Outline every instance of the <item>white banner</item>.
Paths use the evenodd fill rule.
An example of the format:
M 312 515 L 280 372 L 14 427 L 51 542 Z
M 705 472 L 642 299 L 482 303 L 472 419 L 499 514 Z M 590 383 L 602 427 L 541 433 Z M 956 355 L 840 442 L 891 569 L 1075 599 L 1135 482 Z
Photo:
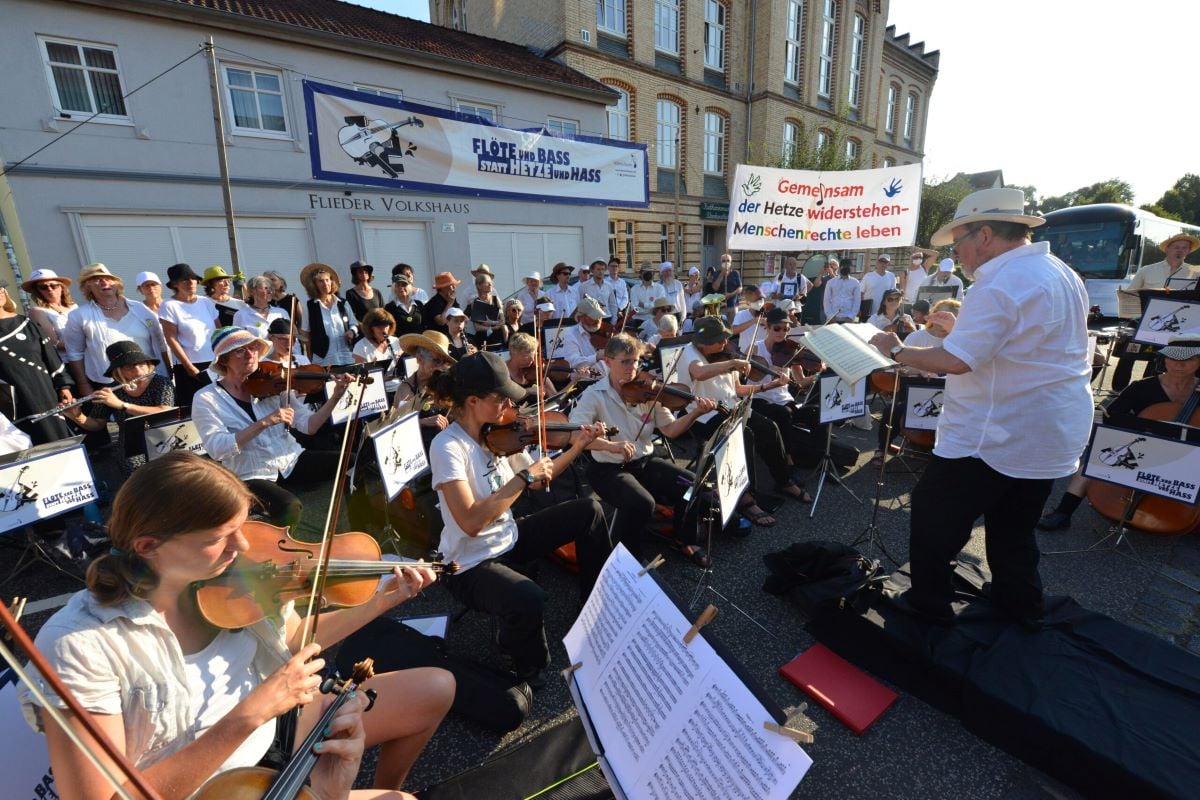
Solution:
M 714 468 L 717 478 L 718 493 L 723 529 L 737 510 L 738 501 L 749 486 L 749 478 L 744 439 L 743 421 L 738 420 L 719 447 L 714 452 Z
M 866 411 L 866 378 L 851 385 L 835 373 L 825 373 L 820 376 L 819 383 L 820 398 L 819 423 L 826 424 L 863 416 Z
M 560 138 L 541 130 L 526 131 L 494 126 L 475 116 L 466 121 L 452 111 L 400 101 L 307 80 L 303 82 L 313 176 L 320 179 L 431 192 L 606 206 L 649 207 L 647 145 L 589 137 Z
M 350 383 L 347 390 L 331 412 L 330 421 L 334 426 L 348 422 L 358 401 L 359 394 L 365 392 L 358 415 L 360 420 L 385 412 L 388 408 L 388 404 L 382 370 L 370 371 L 371 383 L 365 385 L 356 380 Z M 332 381 L 327 381 L 325 398 L 331 397 L 337 385 Z
M 429 466 L 425 453 L 420 429 L 418 412 L 413 412 L 382 428 L 371 435 L 384 488 L 389 502 L 396 497 L 405 485 L 427 470 Z
M 29 458 L 0 466 L 0 531 L 10 531 L 39 519 L 50 518 L 94 501 L 97 497 L 92 473 L 84 446 L 80 443 L 60 450 L 33 454 Z
M 1137 330 L 1133 338 L 1133 342 L 1162 346 L 1167 345 L 1171 339 L 1177 337 L 1200 338 L 1200 304 L 1193 302 L 1178 302 L 1156 297 L 1150 299 Z
M 1148 493 L 1192 504 L 1196 503 L 1200 484 L 1200 445 L 1102 425 L 1096 427 L 1087 454 L 1084 475 Z
M 727 226 L 727 247 L 732 250 L 777 251 L 827 250 L 832 251 L 910 246 L 915 242 L 921 194 L 921 164 L 876 169 L 829 172 L 790 170 L 739 164 L 735 173 Z
M 146 429 L 144 435 L 148 460 L 152 461 L 165 454 L 177 450 L 186 450 L 202 456 L 206 454 L 200 436 L 191 418 L 152 427 Z

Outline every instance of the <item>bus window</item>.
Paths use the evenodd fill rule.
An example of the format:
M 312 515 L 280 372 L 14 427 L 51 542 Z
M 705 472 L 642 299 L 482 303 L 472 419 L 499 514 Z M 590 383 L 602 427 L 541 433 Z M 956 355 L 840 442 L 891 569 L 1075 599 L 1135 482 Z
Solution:
M 1117 221 L 1066 225 L 1049 225 L 1033 229 L 1033 240 L 1048 240 L 1053 253 L 1086 278 L 1124 278 L 1126 263 L 1124 249 L 1126 242 L 1126 225 Z

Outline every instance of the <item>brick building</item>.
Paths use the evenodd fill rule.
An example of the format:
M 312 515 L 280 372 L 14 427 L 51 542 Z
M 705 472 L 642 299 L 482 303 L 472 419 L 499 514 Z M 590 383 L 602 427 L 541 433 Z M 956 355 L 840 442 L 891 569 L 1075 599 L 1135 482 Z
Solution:
M 632 263 L 670 259 L 680 264 L 712 265 L 723 248 L 730 182 L 737 163 L 787 164 L 799 151 L 831 146 L 844 149 L 845 162 L 864 168 L 921 161 L 928 108 L 940 57 L 887 24 L 888 0 L 587 0 L 526 0 L 498 5 L 487 0 L 430 0 L 431 20 L 436 24 L 526 45 L 600 81 L 620 93 L 617 103 L 609 107 L 607 131 L 586 130 L 577 120 L 547 119 L 546 126 L 560 132 L 605 135 L 649 144 L 652 206 L 645 210 L 609 210 L 609 251 Z M 761 274 L 762 259 L 747 253 L 743 265 L 749 275 Z

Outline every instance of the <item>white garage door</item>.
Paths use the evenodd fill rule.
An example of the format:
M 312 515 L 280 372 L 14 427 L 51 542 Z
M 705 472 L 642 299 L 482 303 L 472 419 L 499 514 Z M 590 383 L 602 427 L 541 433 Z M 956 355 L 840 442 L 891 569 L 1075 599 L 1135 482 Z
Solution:
M 83 214 L 81 219 L 87 262 L 102 262 L 125 281 L 129 293 L 136 298 L 132 284 L 138 271 L 153 270 L 165 281 L 167 268 L 174 263 L 189 263 L 198 274 L 214 264 L 230 269 L 231 260 L 225 223 L 222 217 L 205 217 Z M 250 277 L 272 269 L 286 276 L 290 288 L 297 288 L 300 269 L 314 259 L 308 224 L 305 219 L 239 217 L 237 221 L 237 238 L 243 273 Z
M 534 226 L 479 224 L 473 223 L 469 225 L 470 256 L 471 264 L 488 263 L 496 277 L 495 284 L 497 293 L 503 297 L 517 290 L 524 275 L 537 270 L 547 279 L 551 267 L 556 263 L 562 261 L 577 267 L 583 262 L 583 227 L 565 226 Z
M 392 267 L 399 263 L 406 263 L 413 267 L 416 284 L 431 293 L 433 280 L 432 259 L 429 243 L 428 225 L 424 222 L 372 221 L 358 221 L 364 259 L 375 267 L 375 285 L 390 299 L 390 275 Z

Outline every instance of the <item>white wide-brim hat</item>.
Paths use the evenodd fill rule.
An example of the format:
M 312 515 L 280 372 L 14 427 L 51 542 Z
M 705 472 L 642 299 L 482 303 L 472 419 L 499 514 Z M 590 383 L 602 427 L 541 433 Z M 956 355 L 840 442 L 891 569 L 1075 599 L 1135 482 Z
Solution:
M 1026 225 L 1032 228 L 1044 224 L 1045 220 L 1041 217 L 1024 214 L 1025 198 L 1023 190 L 1011 188 L 994 188 L 974 192 L 965 197 L 959 204 L 952 220 L 937 230 L 930 239 L 932 246 L 942 247 L 953 243 L 952 229 L 977 222 L 992 221 L 1009 222 Z

